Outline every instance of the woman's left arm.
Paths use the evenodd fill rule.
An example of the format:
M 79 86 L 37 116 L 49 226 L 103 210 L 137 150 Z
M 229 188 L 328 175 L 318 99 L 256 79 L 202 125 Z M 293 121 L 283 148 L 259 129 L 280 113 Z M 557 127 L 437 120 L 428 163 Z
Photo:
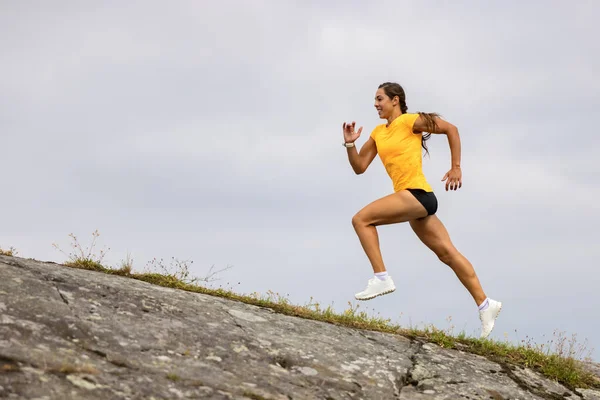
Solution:
M 431 121 L 427 121 L 423 116 L 419 116 L 416 120 L 413 127 L 413 132 L 428 132 L 434 134 L 445 134 L 448 139 L 451 155 L 451 169 L 443 176 L 442 182 L 446 180 L 446 190 L 456 190 L 462 186 L 461 157 L 461 145 L 459 132 L 457 127 L 451 123 L 444 120 L 435 115 L 431 117 L 435 123 L 433 127 Z

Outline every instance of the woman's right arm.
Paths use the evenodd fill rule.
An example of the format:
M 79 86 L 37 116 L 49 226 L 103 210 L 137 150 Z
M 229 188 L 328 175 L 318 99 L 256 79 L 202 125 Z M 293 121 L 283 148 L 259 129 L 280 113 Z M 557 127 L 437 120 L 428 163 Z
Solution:
M 372 137 L 369 137 L 366 143 L 361 148 L 360 152 L 357 151 L 356 146 L 348 147 L 347 149 L 349 161 L 354 171 L 358 175 L 364 173 L 373 160 L 377 153 L 376 143 Z M 359 138 L 363 128 L 361 126 L 357 132 L 355 131 L 355 122 L 343 124 L 343 134 L 345 143 L 355 143 L 358 138 Z
M 364 173 L 373 160 L 377 154 L 377 150 L 375 142 L 371 136 L 367 141 L 362 147 L 359 152 L 355 146 L 347 148 L 348 156 L 349 161 L 354 171 L 358 175 Z

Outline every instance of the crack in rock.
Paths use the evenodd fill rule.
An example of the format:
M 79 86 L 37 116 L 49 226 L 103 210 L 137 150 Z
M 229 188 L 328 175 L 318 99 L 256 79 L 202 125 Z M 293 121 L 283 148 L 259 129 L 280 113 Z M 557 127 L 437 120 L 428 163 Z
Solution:
M 363 337 L 370 341 L 372 341 L 378 343 L 377 339 L 374 338 L 365 334 L 361 331 L 358 331 L 358 334 Z
M 134 370 L 139 369 L 125 361 L 114 358 L 107 353 L 99 349 L 94 348 L 84 344 L 79 345 L 79 347 L 84 350 L 88 352 L 100 357 L 115 366 L 123 368 L 128 368 Z
M 65 297 L 56 284 L 54 280 L 52 280 L 47 276 L 42 273 L 38 272 L 36 273 L 43 277 L 43 279 L 52 284 L 65 304 L 69 305 L 68 299 Z M 7 265 L 16 267 L 21 269 L 25 269 L 27 267 L 26 265 L 14 260 L 3 260 L 2 262 Z M 54 264 L 56 263 L 52 263 L 50 264 Z
M 43 274 L 43 278 L 53 286 L 57 291 L 59 295 L 65 304 L 69 305 L 68 299 L 65 297 L 58 287 L 55 282 L 48 277 L 44 275 Z
M 413 378 L 413 373 L 417 365 L 417 356 L 423 349 L 424 342 L 416 341 L 411 341 L 411 343 L 416 343 L 418 346 L 417 350 L 411 355 L 410 359 L 412 363 L 411 367 L 407 371 L 405 375 L 401 375 L 398 377 L 398 381 L 400 388 L 398 392 L 398 397 L 400 397 L 404 388 L 408 386 L 418 386 L 418 381 Z
M 247 333 L 247 332 L 244 327 L 244 326 L 239 323 L 234 316 L 228 313 L 229 317 L 230 316 L 234 323 L 236 327 L 240 328 L 246 335 Z
M 61 298 L 65 304 L 69 305 L 69 303 L 67 299 L 56 285 L 55 283 L 54 286 L 58 292 Z
M 6 260 L 6 259 L 2 258 L 2 263 L 7 264 L 5 265 L 13 266 L 18 268 L 25 269 L 25 266 L 11 259 Z M 9 257 L 7 256 L 2 256 L 5 257 Z

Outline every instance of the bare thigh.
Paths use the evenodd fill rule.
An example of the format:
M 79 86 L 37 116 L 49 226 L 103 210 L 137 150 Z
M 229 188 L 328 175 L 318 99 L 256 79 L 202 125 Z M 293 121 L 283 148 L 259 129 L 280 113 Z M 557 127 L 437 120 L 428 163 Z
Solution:
M 452 256 L 457 251 L 453 244 L 445 227 L 436 215 L 430 215 L 425 218 L 416 220 L 411 220 L 410 224 L 413 230 L 422 242 L 429 248 L 444 262 L 448 262 Z
M 410 221 L 427 216 L 427 211 L 419 201 L 408 191 L 402 190 L 379 199 L 367 205 L 356 214 L 353 219 L 353 224 L 376 226 Z

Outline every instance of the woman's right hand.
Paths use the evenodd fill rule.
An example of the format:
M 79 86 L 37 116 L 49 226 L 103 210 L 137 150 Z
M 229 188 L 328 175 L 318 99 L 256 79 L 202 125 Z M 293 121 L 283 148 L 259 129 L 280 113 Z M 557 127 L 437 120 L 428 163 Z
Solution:
M 344 121 L 343 128 L 343 132 L 345 143 L 352 143 L 358 139 L 359 138 L 363 128 L 361 126 L 358 131 L 359 132 L 355 132 L 355 122 L 349 123 L 345 123 Z

